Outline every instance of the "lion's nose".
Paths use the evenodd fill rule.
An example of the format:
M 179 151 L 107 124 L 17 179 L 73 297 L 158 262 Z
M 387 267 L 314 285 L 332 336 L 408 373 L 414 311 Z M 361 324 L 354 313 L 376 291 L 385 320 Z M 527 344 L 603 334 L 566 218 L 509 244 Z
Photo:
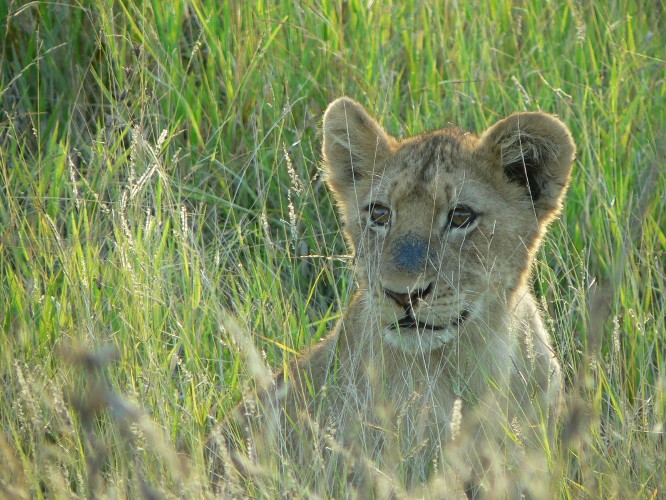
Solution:
M 393 261 L 397 268 L 403 272 L 414 274 L 419 274 L 424 272 L 429 256 L 430 240 L 410 232 L 399 238 L 393 245 L 391 252 Z
M 410 308 L 417 302 L 426 298 L 432 292 L 432 283 L 425 288 L 413 291 L 410 293 L 401 293 L 386 289 L 384 289 L 384 293 L 399 305 L 406 309 Z

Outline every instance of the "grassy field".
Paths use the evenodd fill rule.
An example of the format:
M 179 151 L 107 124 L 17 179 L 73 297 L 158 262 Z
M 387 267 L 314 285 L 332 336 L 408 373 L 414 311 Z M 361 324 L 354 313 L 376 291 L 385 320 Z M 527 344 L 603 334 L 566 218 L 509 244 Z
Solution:
M 534 286 L 544 305 L 567 380 L 567 407 L 559 451 L 552 461 L 559 498 L 665 498 L 666 344 L 666 7 L 663 0 L 578 2 L 560 0 L 467 2 L 371 1 L 256 2 L 201 0 L 177 2 L 66 0 L 62 2 L 0 1 L 0 496 L 7 498 L 127 497 L 197 497 L 208 494 L 202 440 L 249 387 L 243 359 L 233 345 L 234 325 L 249 335 L 268 365 L 278 368 L 285 352 L 307 348 L 330 328 L 353 285 L 331 200 L 319 177 L 321 114 L 328 102 L 344 93 L 358 99 L 398 136 L 454 124 L 477 132 L 515 110 L 542 110 L 558 114 L 571 130 L 579 148 L 566 208 L 540 253 Z M 294 490 L 305 496 L 316 488 L 305 483 Z

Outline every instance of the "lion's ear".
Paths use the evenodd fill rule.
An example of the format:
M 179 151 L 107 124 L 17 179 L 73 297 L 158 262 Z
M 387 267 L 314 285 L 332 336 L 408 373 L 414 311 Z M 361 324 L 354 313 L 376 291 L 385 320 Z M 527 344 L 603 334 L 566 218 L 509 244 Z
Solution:
M 538 112 L 527 112 L 514 114 L 490 127 L 481 137 L 481 146 L 498 159 L 504 174 L 509 180 L 522 186 L 533 201 L 535 210 L 540 219 L 558 212 L 561 206 L 561 200 L 568 186 L 575 150 L 575 146 L 567 127 L 554 116 Z
M 355 183 L 362 179 L 369 178 L 374 174 L 382 172 L 384 167 L 383 161 L 393 146 L 394 140 L 383 129 L 366 111 L 361 105 L 346 97 L 342 97 L 331 103 L 325 113 L 323 120 L 323 158 L 327 181 L 332 189 L 339 194 L 355 187 Z

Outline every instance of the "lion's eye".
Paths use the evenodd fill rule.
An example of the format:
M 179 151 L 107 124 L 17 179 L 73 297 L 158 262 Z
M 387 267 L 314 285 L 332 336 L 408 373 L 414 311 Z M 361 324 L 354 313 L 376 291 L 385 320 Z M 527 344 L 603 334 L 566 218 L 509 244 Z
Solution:
M 368 208 L 369 212 L 369 216 L 372 223 L 377 226 L 385 226 L 389 224 L 391 217 L 391 212 L 390 208 L 378 203 L 372 203 Z
M 470 226 L 476 219 L 477 215 L 474 211 L 467 207 L 463 206 L 458 206 L 449 212 L 448 217 L 448 226 L 455 228 L 466 228 Z

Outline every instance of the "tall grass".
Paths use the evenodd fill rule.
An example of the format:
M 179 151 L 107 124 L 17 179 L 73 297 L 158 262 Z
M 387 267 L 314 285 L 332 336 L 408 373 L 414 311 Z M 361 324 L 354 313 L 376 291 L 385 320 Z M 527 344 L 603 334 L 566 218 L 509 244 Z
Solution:
M 203 438 L 251 386 L 229 328 L 230 319 L 249 335 L 269 366 L 279 368 L 285 352 L 302 350 L 320 338 L 335 320 L 353 284 L 332 204 L 318 174 L 321 114 L 329 100 L 346 93 L 361 101 L 398 136 L 454 124 L 477 131 L 513 111 L 538 109 L 558 114 L 570 127 L 579 149 L 566 209 L 540 255 L 534 285 L 543 302 L 567 379 L 568 406 L 559 454 L 554 458 L 560 497 L 658 498 L 666 493 L 663 424 L 666 419 L 666 176 L 664 172 L 666 100 L 666 13 L 662 1 L 418 2 L 329 2 L 115 1 L 9 2 L 0 7 L 0 381 L 0 492 L 7 497 L 124 496 L 198 496 L 209 493 L 203 459 Z

